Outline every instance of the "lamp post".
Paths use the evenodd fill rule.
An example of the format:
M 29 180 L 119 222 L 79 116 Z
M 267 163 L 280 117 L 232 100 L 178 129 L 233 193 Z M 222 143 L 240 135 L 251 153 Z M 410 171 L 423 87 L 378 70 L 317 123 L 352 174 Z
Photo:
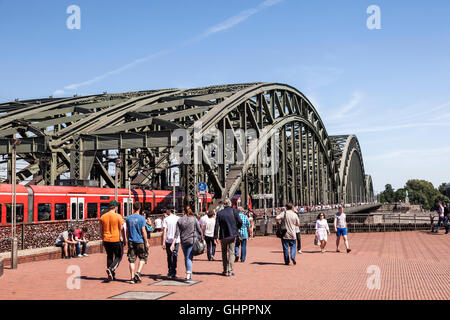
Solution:
M 121 161 L 120 159 L 116 159 L 115 164 L 115 175 L 114 179 L 115 189 L 115 201 L 118 201 L 118 174 Z
M 16 214 L 16 146 L 20 144 L 22 140 L 15 139 L 12 146 L 12 187 L 12 191 L 11 226 L 11 269 L 17 269 L 18 263 L 18 241 L 16 233 L 16 219 L 17 221 Z
M 174 171 L 172 176 L 173 176 L 172 182 L 173 186 L 173 209 L 176 214 L 176 191 L 175 178 L 178 173 L 175 171 Z

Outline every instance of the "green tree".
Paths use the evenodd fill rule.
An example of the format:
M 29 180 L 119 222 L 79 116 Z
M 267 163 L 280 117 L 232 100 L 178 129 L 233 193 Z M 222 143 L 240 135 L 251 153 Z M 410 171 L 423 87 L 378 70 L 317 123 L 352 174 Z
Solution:
M 394 189 L 393 189 L 391 184 L 387 184 L 385 185 L 385 189 L 384 191 L 380 193 L 380 202 L 383 203 L 394 203 L 395 199 Z
M 408 191 L 411 204 L 422 205 L 425 210 L 431 210 L 437 206 L 438 201 L 442 201 L 446 202 L 450 201 L 448 197 L 440 193 L 438 189 L 434 188 L 433 183 L 423 180 L 412 179 L 407 181 L 405 187 Z
M 394 201 L 397 202 L 405 202 L 406 196 L 406 189 L 402 188 L 398 189 L 394 192 Z
M 448 183 L 442 183 L 439 187 L 438 189 L 441 194 L 448 197 L 450 196 L 447 191 L 447 187 Z

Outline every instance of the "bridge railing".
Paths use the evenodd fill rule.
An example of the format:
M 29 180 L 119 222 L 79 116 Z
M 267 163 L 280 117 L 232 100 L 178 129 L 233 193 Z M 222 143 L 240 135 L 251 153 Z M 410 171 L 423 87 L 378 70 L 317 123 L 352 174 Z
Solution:
M 385 214 L 346 214 L 347 229 L 349 233 L 366 232 L 381 232 L 402 231 L 425 230 L 432 230 L 436 225 L 437 221 L 431 222 L 430 217 L 425 215 Z M 314 234 L 318 212 L 312 213 L 304 213 L 299 215 L 301 233 L 308 234 Z M 276 222 L 274 217 L 269 217 L 266 223 L 264 218 L 257 219 L 255 224 L 257 228 L 257 234 L 271 234 L 275 233 L 276 227 Z M 334 233 L 334 219 L 335 211 L 324 214 L 327 219 L 331 233 Z

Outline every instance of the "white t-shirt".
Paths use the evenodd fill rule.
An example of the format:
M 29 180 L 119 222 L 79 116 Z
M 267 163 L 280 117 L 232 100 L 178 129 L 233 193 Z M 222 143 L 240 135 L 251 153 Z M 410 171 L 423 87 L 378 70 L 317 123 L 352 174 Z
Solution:
M 337 212 L 337 214 L 335 214 L 336 224 L 335 228 L 346 228 L 346 217 L 345 213 L 341 213 L 339 216 Z
M 202 216 L 199 221 L 200 226 L 202 226 L 206 225 L 206 221 L 208 218 L 208 217 L 206 214 Z
M 205 236 L 210 237 L 214 237 L 214 233 L 216 220 L 214 217 L 210 218 L 207 215 L 205 220 L 204 218 L 205 232 Z
M 164 220 L 162 224 L 163 224 L 163 228 L 166 229 L 166 237 L 165 242 L 168 243 L 173 243 L 174 237 L 176 232 L 177 222 L 179 218 L 176 214 L 172 214 L 167 217 Z M 176 238 L 176 243 L 180 243 L 180 237 Z
M 160 218 L 156 218 L 158 219 L 155 219 L 155 228 L 157 229 L 161 229 L 162 227 L 162 220 Z
M 440 217 L 444 217 L 444 207 L 443 206 L 439 206 L 439 213 Z

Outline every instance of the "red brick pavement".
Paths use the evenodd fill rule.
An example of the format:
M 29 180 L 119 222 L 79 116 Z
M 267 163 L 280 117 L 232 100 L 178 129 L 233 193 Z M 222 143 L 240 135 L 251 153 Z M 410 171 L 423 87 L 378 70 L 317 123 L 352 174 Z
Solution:
M 432 234 L 422 231 L 408 232 L 376 233 L 361 233 L 348 235 L 352 250 L 350 254 L 344 253 L 345 244 L 341 243 L 341 253 L 335 253 L 335 235 L 329 236 L 328 252 L 321 254 L 313 243 L 313 235 L 302 235 L 303 255 L 297 255 L 297 265 L 284 266 L 280 240 L 274 237 L 263 237 L 248 241 L 248 257 L 245 263 L 235 263 L 235 277 L 228 278 L 221 276 L 222 266 L 221 260 L 207 261 L 206 255 L 195 257 L 193 267 L 193 279 L 202 281 L 190 287 L 152 286 L 158 276 L 165 276 L 167 272 L 166 267 L 165 252 L 159 247 L 151 247 L 149 263 L 143 269 L 144 281 L 134 285 L 124 282 L 129 279 L 128 264 L 125 254 L 117 273 L 118 281 L 104 284 L 106 258 L 106 254 L 94 254 L 86 258 L 65 260 L 40 261 L 21 264 L 17 270 L 5 269 L 5 273 L 0 279 L 0 299 L 107 299 L 112 296 L 128 291 L 160 291 L 175 292 L 162 299 L 198 299 L 202 300 L 221 299 L 227 300 L 254 299 L 400 299 L 431 299 L 448 300 L 450 296 L 449 282 L 450 274 L 450 257 L 449 252 L 450 236 Z M 367 268 L 373 264 L 381 269 L 381 286 L 379 290 L 367 288 Z M 81 272 L 80 289 L 69 290 L 66 285 L 69 275 L 66 271 L 69 265 L 79 265 Z M 179 256 L 179 275 L 184 276 L 184 259 L 180 249 Z M 220 259 L 221 254 L 219 249 L 215 256 Z

